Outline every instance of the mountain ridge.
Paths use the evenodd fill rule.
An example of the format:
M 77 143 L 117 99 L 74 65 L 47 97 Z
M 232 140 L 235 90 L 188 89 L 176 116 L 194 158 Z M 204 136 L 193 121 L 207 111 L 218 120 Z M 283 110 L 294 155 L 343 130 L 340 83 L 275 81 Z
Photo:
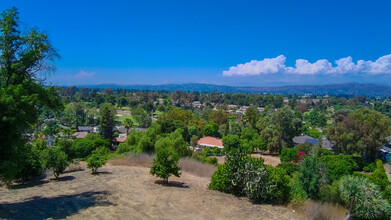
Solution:
M 221 85 L 198 83 L 186 83 L 182 84 L 172 84 L 150 85 L 145 85 L 137 84 L 131 85 L 109 84 L 83 85 L 77 85 L 77 87 L 96 88 L 103 89 L 109 87 L 113 89 L 124 89 L 147 90 L 155 91 L 158 90 L 174 91 L 178 90 L 185 91 L 210 92 L 233 93 L 256 93 L 261 94 L 265 93 L 276 94 L 293 94 L 330 95 L 350 95 L 377 96 L 381 96 L 383 97 L 391 95 L 391 86 L 372 84 L 345 83 L 341 84 L 317 85 L 297 85 L 275 86 L 235 86 Z

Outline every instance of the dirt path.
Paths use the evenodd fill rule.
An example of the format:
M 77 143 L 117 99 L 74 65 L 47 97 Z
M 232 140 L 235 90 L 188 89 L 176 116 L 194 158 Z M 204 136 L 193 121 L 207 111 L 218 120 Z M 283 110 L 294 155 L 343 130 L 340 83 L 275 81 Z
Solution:
M 389 181 L 391 182 L 391 167 L 390 163 L 385 163 L 384 166 L 386 173 L 387 176 Z
M 172 184 L 168 186 L 161 185 L 157 178 L 150 176 L 148 168 L 131 166 L 105 166 L 99 175 L 91 175 L 89 170 L 66 173 L 62 176 L 61 181 L 50 180 L 51 176 L 26 187 L 17 187 L 11 190 L 0 188 L 0 218 L 27 219 L 67 218 L 72 219 L 280 219 L 301 219 L 291 209 L 279 206 L 263 205 L 253 205 L 245 198 L 238 198 L 234 196 L 206 189 L 211 178 L 195 176 L 184 172 L 180 178 L 171 178 Z

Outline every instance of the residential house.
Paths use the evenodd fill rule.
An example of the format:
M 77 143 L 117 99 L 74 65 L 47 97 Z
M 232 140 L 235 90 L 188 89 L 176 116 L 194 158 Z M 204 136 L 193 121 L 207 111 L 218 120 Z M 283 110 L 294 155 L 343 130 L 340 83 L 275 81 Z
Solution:
M 207 136 L 198 140 L 196 150 L 202 149 L 206 147 L 209 148 L 217 147 L 221 149 L 225 148 L 224 147 L 223 144 L 222 139 L 217 138 L 208 136 Z

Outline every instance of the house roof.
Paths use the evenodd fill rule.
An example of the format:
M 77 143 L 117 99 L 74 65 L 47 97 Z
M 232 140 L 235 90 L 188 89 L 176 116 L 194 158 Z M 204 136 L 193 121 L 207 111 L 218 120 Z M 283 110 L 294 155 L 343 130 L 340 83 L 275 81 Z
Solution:
M 76 132 L 72 134 L 73 137 L 80 138 L 85 138 L 88 134 L 88 132 Z
M 204 137 L 198 140 L 197 144 L 200 145 L 209 146 L 213 147 L 214 146 L 221 148 L 223 148 L 224 147 L 222 141 L 222 139 L 217 138 L 208 136 L 206 137 Z
M 126 141 L 127 137 L 125 134 L 124 136 L 115 138 L 115 142 L 122 143 Z
M 318 140 L 307 135 L 303 135 L 301 136 L 297 136 L 293 138 L 293 142 L 296 144 L 313 143 L 311 144 L 316 145 L 318 144 Z

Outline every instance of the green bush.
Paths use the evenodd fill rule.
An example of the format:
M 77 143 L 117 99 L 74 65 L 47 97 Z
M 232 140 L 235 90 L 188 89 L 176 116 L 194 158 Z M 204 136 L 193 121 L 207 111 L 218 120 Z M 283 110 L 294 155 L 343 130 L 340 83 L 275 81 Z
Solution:
M 42 157 L 42 162 L 43 166 L 49 169 L 52 169 L 54 175 L 57 180 L 59 176 L 66 169 L 69 164 L 69 162 L 67 156 L 64 152 L 59 149 L 55 147 L 49 147 L 43 151 L 41 155 Z
M 314 138 L 318 139 L 322 134 L 321 132 L 316 129 L 310 129 L 305 133 L 308 135 Z
M 374 172 L 376 168 L 376 164 L 375 163 L 371 163 L 363 167 L 363 171 L 368 172 Z
M 202 163 L 206 163 L 210 164 L 218 166 L 217 165 L 217 163 L 218 161 L 216 157 L 208 157 L 204 151 L 200 151 L 202 152 L 194 152 L 191 157 L 192 159 L 202 162 Z
M 126 144 L 127 143 L 121 143 L 117 146 L 116 150 L 116 154 L 120 154 L 127 153 L 132 151 L 132 147 L 131 146 Z
M 343 202 L 340 196 L 339 186 L 339 182 L 338 181 L 334 181 L 331 185 L 327 184 L 328 185 L 322 185 L 320 188 L 319 195 L 320 193 L 320 198 L 322 202 L 338 204 L 343 204 Z
M 375 184 L 379 186 L 382 191 L 386 189 L 388 185 L 390 185 L 391 183 L 390 183 L 386 174 L 382 161 L 377 159 L 375 162 L 376 162 L 376 168 L 375 170 L 370 177 L 370 178 Z
M 299 144 L 294 147 L 294 149 L 295 149 L 299 152 L 303 152 L 307 154 L 308 155 L 310 155 L 313 147 L 315 146 L 311 143 L 305 142 L 307 143 L 301 144 Z
M 93 151 L 91 155 L 88 158 L 86 162 L 87 162 L 87 168 L 91 169 L 92 171 L 92 173 L 96 173 L 98 168 L 102 167 L 106 162 L 109 156 L 110 152 L 106 147 L 101 147 L 103 148 L 99 148 Z
M 391 206 L 386 199 L 384 199 L 383 195 L 379 189 L 379 187 L 365 178 L 357 176 L 344 176 L 340 181 L 339 189 L 342 200 L 348 205 L 349 213 L 346 219 L 350 219 L 353 215 L 361 219 L 388 219 L 391 215 Z
M 297 162 L 299 155 L 297 150 L 293 148 L 285 148 L 281 151 L 280 156 L 280 160 L 283 162 Z
M 298 171 L 299 171 L 299 166 L 297 164 L 285 162 L 280 163 L 282 164 L 277 165 L 278 168 L 280 168 L 284 169 L 287 175 L 292 176 L 292 174 Z
M 224 164 L 218 166 L 216 172 L 212 175 L 210 184 L 208 185 L 209 189 L 216 190 L 227 193 L 229 193 L 227 189 L 228 189 L 229 182 L 228 175 L 228 170 L 226 165 Z
M 327 181 L 328 183 L 332 183 L 333 181 L 338 180 L 343 176 L 352 174 L 354 171 L 358 170 L 358 166 L 354 160 L 353 160 L 352 156 L 348 155 L 338 154 L 340 155 L 328 155 L 320 157 L 319 160 L 321 163 L 326 165 L 326 171 Z
M 270 187 L 269 195 L 268 196 L 270 200 L 273 204 L 286 204 L 290 199 L 291 194 L 290 193 L 289 179 L 284 169 L 280 168 L 276 168 L 271 166 L 266 166 L 267 170 L 267 182 Z
M 292 174 L 292 178 L 290 180 L 289 184 L 291 191 L 291 202 L 294 204 L 302 204 L 304 203 L 306 198 L 307 198 L 307 194 L 306 193 L 302 187 L 302 185 L 299 179 L 299 172 L 296 172 Z
M 317 147 L 313 148 L 313 151 L 311 155 L 312 155 L 318 158 L 324 156 L 329 155 L 333 155 L 333 152 L 329 150 L 322 147 Z
M 93 140 L 85 138 L 79 138 L 75 140 L 74 141 L 70 149 L 70 155 L 72 159 L 77 158 L 85 158 L 89 156 L 93 150 L 97 149 L 96 148 Z
M 320 170 L 320 164 L 316 157 L 310 156 L 308 156 L 301 162 L 299 172 L 298 178 L 302 187 L 302 188 L 306 193 L 309 198 L 314 199 L 318 199 L 319 195 L 320 179 L 321 179 Z

